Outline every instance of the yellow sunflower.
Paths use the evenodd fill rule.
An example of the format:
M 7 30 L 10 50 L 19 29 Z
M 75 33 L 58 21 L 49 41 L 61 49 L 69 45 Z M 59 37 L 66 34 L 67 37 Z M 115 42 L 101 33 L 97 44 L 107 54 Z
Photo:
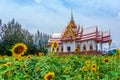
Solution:
M 44 79 L 47 80 L 53 80 L 54 76 L 55 76 L 54 72 L 50 72 L 44 76 Z
M 119 59 L 120 57 L 120 49 L 117 49 L 118 57 Z
M 23 76 L 27 79 L 28 77 L 29 79 L 29 75 L 28 75 Z
M 18 61 L 22 59 L 19 57 L 18 57 L 14 59 L 14 61 Z
M 77 47 L 75 50 L 76 53 L 79 53 L 80 51 L 79 47 L 78 49 Z
M 28 66 L 24 64 L 23 63 L 22 68 L 26 68 Z
M 7 64 L 2 64 L 2 67 L 6 67 L 5 66 L 7 67 Z
M 93 64 L 92 67 L 92 71 L 95 72 L 96 72 L 96 64 Z
M 43 57 L 44 55 L 44 53 L 42 52 L 38 54 L 40 55 L 38 56 Z
M 108 58 L 104 58 L 103 61 L 103 63 L 105 63 L 109 62 L 109 59 Z
M 96 72 L 96 68 L 92 68 L 92 71 L 95 72 Z
M 87 71 L 87 67 L 85 66 L 84 65 L 82 69 L 85 71 Z
M 93 63 L 92 68 L 96 68 L 96 64 L 94 64 Z
M 58 48 L 58 43 L 55 39 L 55 41 L 53 41 L 52 46 L 52 50 L 53 48 L 56 49 Z
M 7 62 L 6 65 L 9 66 L 11 65 L 11 62 Z
M 86 61 L 85 63 L 89 68 L 90 64 L 90 61 Z
M 31 55 L 28 55 L 27 58 L 31 58 Z
M 21 55 L 24 55 L 25 51 L 26 53 L 27 47 L 25 44 L 21 43 L 17 43 L 16 45 L 15 43 L 15 47 L 14 45 L 12 49 L 13 56 L 21 57 Z

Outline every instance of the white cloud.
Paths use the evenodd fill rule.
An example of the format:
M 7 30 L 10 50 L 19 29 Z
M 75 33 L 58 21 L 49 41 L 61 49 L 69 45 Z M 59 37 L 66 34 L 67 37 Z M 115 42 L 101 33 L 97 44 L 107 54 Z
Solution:
M 35 0 L 35 2 L 39 4 L 39 2 L 40 4 L 42 0 Z
M 36 3 L 41 3 L 41 5 L 26 5 L 22 6 L 15 3 L 16 2 L 11 2 L 15 0 L 9 0 L 9 3 L 8 0 L 4 0 L 0 2 L 0 17 L 3 21 L 3 23 L 6 22 L 6 23 L 13 18 L 14 18 L 20 23 L 23 25 L 23 28 L 27 29 L 31 32 L 34 33 L 38 30 L 39 30 L 46 33 L 51 34 L 54 32 L 61 32 L 68 23 L 70 19 L 71 7 L 67 7 L 60 2 L 60 0 L 39 0 L 35 0 Z M 95 25 L 99 25 L 97 26 L 101 29 L 102 28 L 105 30 L 110 28 L 112 33 L 112 38 L 118 42 L 120 42 L 119 37 L 116 35 L 120 34 L 120 20 L 117 19 L 113 17 L 105 17 L 93 14 L 95 16 L 86 16 L 85 14 L 81 14 L 83 9 L 80 4 L 81 4 L 88 7 L 89 6 L 93 6 L 97 8 L 102 8 L 106 7 L 113 10 L 118 12 L 118 16 L 120 17 L 120 9 L 119 12 L 117 10 L 119 9 L 118 5 L 119 6 L 117 2 L 115 6 L 115 1 L 113 5 L 111 1 L 110 5 L 105 5 L 110 3 L 106 3 L 105 3 L 101 1 L 100 0 L 98 4 L 98 2 L 94 0 L 90 0 L 94 2 L 85 3 L 85 0 L 84 1 L 84 3 L 80 3 L 79 1 L 81 0 L 70 0 L 75 4 L 79 4 L 77 7 L 73 7 L 72 10 L 73 8 L 74 21 L 75 19 L 76 24 L 79 24 L 84 26 L 87 27 Z M 87 15 L 88 13 L 89 15 L 89 11 L 94 13 L 94 9 L 86 9 L 88 11 Z M 107 15 L 106 16 L 110 13 L 109 12 L 105 14 Z M 42 3 L 40 2 L 42 1 Z

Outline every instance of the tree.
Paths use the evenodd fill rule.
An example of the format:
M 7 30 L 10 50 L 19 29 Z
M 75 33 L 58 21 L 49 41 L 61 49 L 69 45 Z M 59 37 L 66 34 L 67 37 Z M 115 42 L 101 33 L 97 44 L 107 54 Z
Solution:
M 34 44 L 36 45 L 38 52 L 42 52 L 47 53 L 47 45 L 49 37 L 50 36 L 44 33 L 40 33 L 40 31 L 38 30 L 34 37 Z
M 35 35 L 33 35 L 27 30 L 22 28 L 21 24 L 20 24 L 16 21 L 13 19 L 6 24 L 3 24 L 3 26 L 1 21 L 0 24 L 1 25 L 0 28 L 0 54 L 5 55 L 3 54 L 11 55 L 10 49 L 11 49 L 14 44 L 15 46 L 15 44 L 20 42 L 26 44 L 28 48 L 27 52 L 27 56 L 29 54 L 33 54 L 41 52 L 47 53 L 47 44 L 49 37 L 48 35 L 44 33 L 40 33 L 39 29 Z
M 5 44 L 3 45 L 9 49 L 6 49 L 7 50 L 3 52 L 5 52 L 8 51 L 9 53 L 9 50 L 12 46 L 19 42 L 25 43 L 29 48 L 33 43 L 33 37 L 30 33 L 30 32 L 27 31 L 29 30 L 22 29 L 21 23 L 20 25 L 17 21 L 16 23 L 14 19 L 11 20 L 13 21 L 8 22 L 8 23 L 3 25 L 1 29 L 1 36 L 2 44 Z
M 2 20 L 0 18 L 0 40 L 1 42 L 2 30 Z

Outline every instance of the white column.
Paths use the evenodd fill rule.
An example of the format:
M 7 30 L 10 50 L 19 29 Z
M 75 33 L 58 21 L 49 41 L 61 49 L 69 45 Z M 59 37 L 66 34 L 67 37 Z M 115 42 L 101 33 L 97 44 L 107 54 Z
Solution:
M 100 46 L 102 52 L 102 43 L 100 43 Z

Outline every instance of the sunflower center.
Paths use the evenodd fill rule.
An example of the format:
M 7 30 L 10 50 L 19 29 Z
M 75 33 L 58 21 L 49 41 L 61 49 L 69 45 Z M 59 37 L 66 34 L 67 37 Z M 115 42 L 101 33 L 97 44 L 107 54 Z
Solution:
M 76 49 L 76 53 L 78 50 L 79 49 Z
M 57 43 L 54 43 L 54 47 L 56 48 L 57 47 Z
M 24 47 L 22 46 L 17 46 L 14 50 L 14 51 L 16 54 L 20 54 L 24 51 Z
M 88 68 L 84 67 L 82 68 L 85 70 Z
M 28 56 L 28 58 L 31 58 L 31 56 Z
M 18 61 L 20 59 L 16 58 L 15 61 Z
M 91 63 L 88 62 L 85 64 L 89 65 Z
M 44 56 L 42 53 L 41 56 Z
M 93 65 L 93 69 L 94 68 L 97 66 Z
M 109 62 L 109 60 L 107 59 L 105 59 L 105 62 Z
M 48 80 L 52 80 L 53 76 L 54 75 L 51 75 L 47 76 L 47 78 Z

